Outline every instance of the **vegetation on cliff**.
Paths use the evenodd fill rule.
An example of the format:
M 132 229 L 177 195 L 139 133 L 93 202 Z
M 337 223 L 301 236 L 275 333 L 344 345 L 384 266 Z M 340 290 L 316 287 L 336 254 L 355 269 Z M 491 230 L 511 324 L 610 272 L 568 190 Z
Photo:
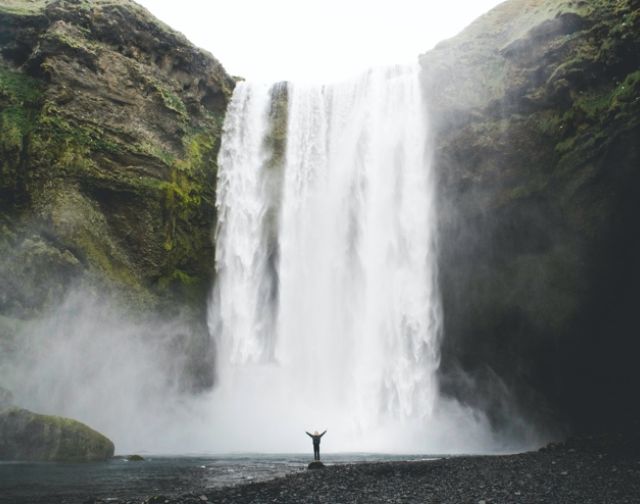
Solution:
M 61 0 L 23 3 L 7 2 L 0 4 L 1 37 L 0 86 L 1 170 L 0 193 L 5 227 L 13 231 L 19 246 L 32 239 L 51 260 L 59 261 L 65 271 L 72 262 L 81 271 L 94 272 L 125 289 L 136 303 L 155 303 L 166 298 L 169 289 L 181 300 L 196 288 L 200 299 L 211 272 L 211 262 L 202 249 L 211 249 L 210 232 L 214 211 L 215 167 L 221 122 L 234 83 L 215 60 L 160 23 L 131 1 L 86 2 Z M 14 313 L 28 315 L 30 308 L 12 296 Z M 19 235 L 28 226 L 27 236 Z
M 130 0 L 43 0 L 24 2 L 1 0 L 0 5 L 0 257 L 0 314 L 12 319 L 29 319 L 62 299 L 72 286 L 114 294 L 130 311 L 159 313 L 173 318 L 186 310 L 200 328 L 198 354 L 206 355 L 205 302 L 213 271 L 213 246 L 211 232 L 215 218 L 216 161 L 223 116 L 235 83 L 211 55 L 195 47 Z M 211 371 L 203 382 L 211 382 Z
M 440 243 L 441 282 L 445 319 L 442 376 L 443 390 L 489 410 L 497 420 L 514 414 L 506 405 L 517 403 L 532 415 L 549 416 L 548 408 L 577 428 L 611 428 L 614 423 L 631 421 L 638 409 L 627 407 L 637 375 L 632 357 L 639 349 L 635 332 L 633 287 L 640 278 L 637 263 L 640 241 L 633 231 L 640 206 L 640 148 L 640 3 L 636 0 L 595 1 L 553 0 L 510 0 L 483 16 L 461 34 L 422 56 L 423 76 L 432 111 L 441 214 Z

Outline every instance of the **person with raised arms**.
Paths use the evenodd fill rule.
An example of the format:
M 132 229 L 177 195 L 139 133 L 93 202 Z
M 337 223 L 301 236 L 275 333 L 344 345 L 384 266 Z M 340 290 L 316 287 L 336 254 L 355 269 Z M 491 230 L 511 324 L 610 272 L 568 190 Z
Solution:
M 312 434 L 308 432 L 305 431 L 307 435 L 311 437 L 312 438 L 314 453 L 314 460 L 319 461 L 320 459 L 320 442 L 323 435 L 328 431 L 326 430 L 320 434 L 316 431 Z

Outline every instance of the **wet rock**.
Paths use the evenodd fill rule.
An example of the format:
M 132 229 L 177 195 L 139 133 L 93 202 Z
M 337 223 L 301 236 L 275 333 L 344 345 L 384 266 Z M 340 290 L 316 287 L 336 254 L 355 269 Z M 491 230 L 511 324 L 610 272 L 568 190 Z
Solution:
M 635 231 L 640 210 L 640 72 L 640 19 L 637 1 L 508 0 L 481 17 L 455 37 L 442 42 L 420 57 L 433 134 L 439 215 L 439 272 L 444 318 L 440 387 L 443 391 L 486 411 L 497 425 L 512 425 L 514 399 L 530 423 L 548 421 L 549 411 L 581 431 L 625 427 L 628 432 L 637 431 L 640 402 L 633 400 L 640 377 L 635 357 L 640 353 L 640 339 L 633 336 L 637 333 L 636 286 L 640 281 L 640 239 Z
M 616 502 L 640 502 L 640 481 L 635 472 L 640 462 L 640 458 L 609 454 L 606 460 L 593 453 L 559 449 L 553 453 L 535 452 L 510 456 L 460 457 L 421 462 L 368 463 L 327 466 L 322 472 L 306 471 L 269 481 L 213 490 L 206 493 L 210 502 L 230 502 L 240 504 L 277 502 L 281 504 L 307 502 L 374 503 L 393 503 L 458 504 L 462 502 L 485 504 L 520 501 L 535 503 L 563 502 L 569 504 L 588 502 L 608 502 L 613 488 L 616 493 Z M 186 504 L 192 502 L 193 495 L 173 498 L 171 504 Z M 557 469 L 567 471 L 567 475 L 560 477 Z M 477 492 L 480 484 L 484 485 L 483 493 Z M 601 483 L 603 476 L 608 481 L 607 486 Z M 552 455 L 557 465 L 550 464 Z M 581 466 L 581 471 L 571 470 Z M 619 470 L 611 472 L 614 467 Z
M 0 412 L 0 460 L 48 461 L 67 462 L 88 462 L 105 460 L 113 456 L 114 450 L 114 444 L 108 438 L 84 424 L 72 419 L 54 416 L 40 415 L 23 409 L 11 408 Z

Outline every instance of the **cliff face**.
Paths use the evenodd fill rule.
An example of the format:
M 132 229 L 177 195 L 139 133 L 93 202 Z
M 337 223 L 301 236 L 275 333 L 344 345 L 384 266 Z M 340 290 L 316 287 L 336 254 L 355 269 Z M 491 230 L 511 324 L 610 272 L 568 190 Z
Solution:
M 199 322 L 195 353 L 201 356 L 209 352 L 204 321 L 207 290 L 213 270 L 212 229 L 215 218 L 215 172 L 221 125 L 234 82 L 211 55 L 191 45 L 185 38 L 157 21 L 145 10 L 129 0 L 1 0 L 0 5 L 0 271 L 0 314 L 7 319 L 29 319 L 60 300 L 73 286 L 113 294 L 136 312 L 161 312 L 169 319 L 186 310 L 189 318 Z M 211 376 L 202 377 L 203 385 L 211 382 Z
M 635 320 L 636 302 L 635 286 L 640 280 L 640 235 L 637 230 L 640 201 L 640 6 L 638 0 L 594 1 L 549 0 L 509 0 L 472 24 L 465 31 L 421 57 L 424 83 L 432 112 L 440 211 L 440 276 L 446 322 L 441 374 L 443 391 L 487 409 L 498 423 L 512 413 L 504 404 L 514 402 L 530 413 L 563 421 L 579 429 L 612 428 L 633 420 L 640 411 L 633 398 L 639 377 L 635 363 L 640 348 Z

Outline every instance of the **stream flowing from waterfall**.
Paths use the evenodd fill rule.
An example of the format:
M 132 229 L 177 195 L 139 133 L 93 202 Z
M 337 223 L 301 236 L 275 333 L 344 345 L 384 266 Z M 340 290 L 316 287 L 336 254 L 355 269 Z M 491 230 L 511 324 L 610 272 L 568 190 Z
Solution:
M 329 429 L 322 446 L 341 451 L 434 452 L 477 449 L 486 427 L 480 417 L 438 398 L 437 372 L 441 326 L 441 306 L 437 287 L 434 190 L 427 119 L 417 66 L 372 69 L 354 81 L 324 86 L 238 82 L 226 116 L 219 158 L 216 247 L 216 283 L 210 307 L 209 326 L 217 346 L 217 387 L 214 396 L 218 418 L 216 427 L 223 449 L 261 451 L 306 450 L 308 442 L 303 431 Z

